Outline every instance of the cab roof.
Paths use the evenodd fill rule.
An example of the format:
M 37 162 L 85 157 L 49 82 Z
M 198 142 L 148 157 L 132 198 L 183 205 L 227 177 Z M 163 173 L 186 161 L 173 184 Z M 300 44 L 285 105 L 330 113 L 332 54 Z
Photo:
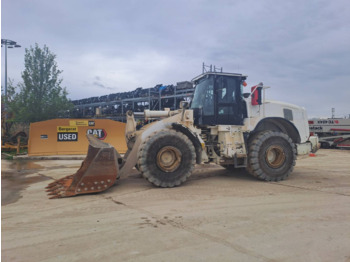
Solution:
M 217 72 L 207 72 L 205 73 L 204 73 L 192 79 L 192 82 L 195 82 L 204 77 L 208 75 L 217 75 L 224 76 L 239 77 L 243 78 L 244 81 L 247 77 L 248 76 L 240 74 L 234 73 Z

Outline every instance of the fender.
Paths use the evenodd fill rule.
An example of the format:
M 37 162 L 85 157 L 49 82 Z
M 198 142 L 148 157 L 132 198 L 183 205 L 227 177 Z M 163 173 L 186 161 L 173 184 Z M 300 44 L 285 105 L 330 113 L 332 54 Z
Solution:
M 280 131 L 286 134 L 291 138 L 294 143 L 300 143 L 301 140 L 299 132 L 295 125 L 291 122 L 283 118 L 277 117 L 268 117 L 266 118 L 265 118 L 260 121 L 259 122 L 254 129 L 253 133 L 264 130 L 273 130 Z
M 200 141 L 197 135 L 190 130 L 190 129 L 183 125 L 178 123 L 172 123 L 171 125 L 174 130 L 182 132 L 185 135 L 190 139 L 193 144 L 195 148 L 196 156 L 196 163 L 199 164 L 202 162 L 202 146 Z

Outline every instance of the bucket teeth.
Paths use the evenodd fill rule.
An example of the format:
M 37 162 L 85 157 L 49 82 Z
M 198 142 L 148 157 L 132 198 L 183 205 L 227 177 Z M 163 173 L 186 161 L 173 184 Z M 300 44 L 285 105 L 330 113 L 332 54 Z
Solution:
M 61 196 L 57 195 L 53 196 L 48 198 L 51 199 L 61 198 Z
M 52 196 L 48 198 L 51 198 L 49 199 L 55 198 L 59 198 L 64 197 L 64 194 L 66 190 L 64 187 L 58 187 L 57 189 L 49 191 L 48 196 Z
M 73 179 L 73 175 L 69 175 L 69 176 L 62 178 L 51 183 L 47 186 L 45 188 L 49 190 L 50 190 L 55 187 L 59 185 L 63 185 L 67 183 L 68 181 L 69 183 L 69 180 Z
M 46 189 L 46 192 L 50 192 L 56 188 L 56 186 L 52 186 L 50 187 L 46 187 L 47 191 Z
M 51 183 L 47 186 L 44 188 L 49 189 L 53 187 L 58 183 L 54 182 L 52 183 Z
M 65 177 L 58 180 L 49 184 L 46 188 L 46 192 L 48 192 L 48 196 L 51 196 L 50 199 L 55 198 L 59 198 L 64 196 L 66 191 L 68 191 L 73 181 L 73 176 L 71 175 L 66 177 Z

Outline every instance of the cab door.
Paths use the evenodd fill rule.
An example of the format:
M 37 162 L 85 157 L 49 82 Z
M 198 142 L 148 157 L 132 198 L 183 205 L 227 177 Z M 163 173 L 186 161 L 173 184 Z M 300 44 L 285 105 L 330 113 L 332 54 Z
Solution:
M 220 75 L 215 78 L 216 102 L 216 123 L 219 125 L 243 125 L 243 117 L 241 108 L 242 106 L 242 101 L 240 89 L 241 81 L 241 77 L 233 77 Z

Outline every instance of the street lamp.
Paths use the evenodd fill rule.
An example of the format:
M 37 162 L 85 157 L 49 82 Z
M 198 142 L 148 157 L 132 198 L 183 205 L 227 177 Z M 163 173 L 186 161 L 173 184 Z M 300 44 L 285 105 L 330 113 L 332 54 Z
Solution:
M 5 111 L 7 108 L 7 48 L 17 48 L 22 47 L 19 45 L 14 41 L 7 39 L 1 39 L 1 48 L 4 44 L 5 50 L 5 91 L 4 89 L 5 95 L 5 102 L 4 100 L 5 106 Z

